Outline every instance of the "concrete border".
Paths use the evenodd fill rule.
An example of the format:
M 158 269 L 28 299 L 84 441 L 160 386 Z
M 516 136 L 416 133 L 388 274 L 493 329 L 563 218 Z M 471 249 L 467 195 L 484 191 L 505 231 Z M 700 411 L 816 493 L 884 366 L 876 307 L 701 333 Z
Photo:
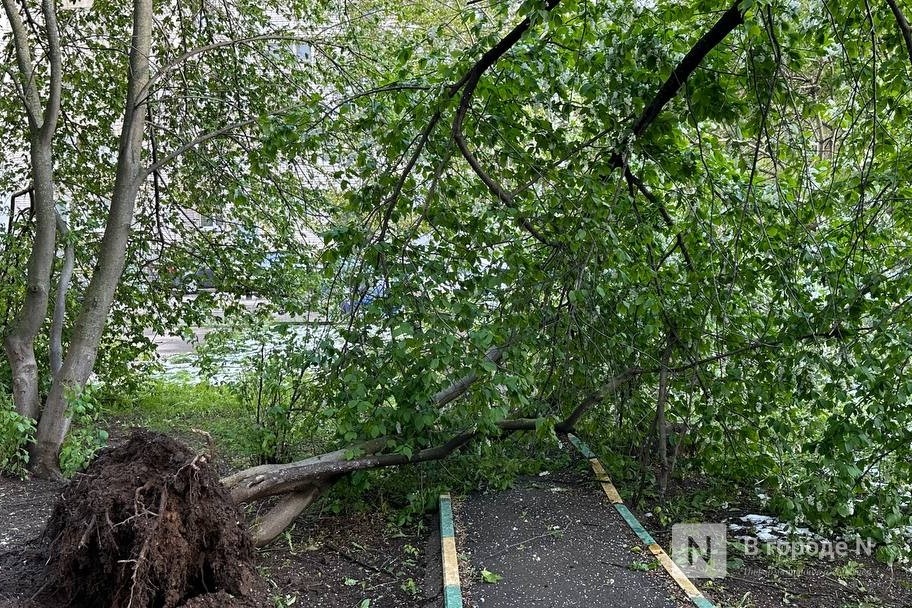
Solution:
M 443 577 L 443 588 L 444 608 L 463 608 L 463 603 L 455 540 L 455 528 L 453 519 L 451 498 L 449 494 L 442 494 L 439 498 L 441 553 Z
M 650 535 L 623 502 L 617 490 L 611 481 L 599 459 L 590 449 L 587 444 L 573 434 L 568 434 L 569 440 L 580 453 L 589 461 L 590 465 L 606 496 L 627 524 L 643 543 L 647 545 L 650 551 L 677 584 L 697 608 L 715 608 L 714 604 L 705 597 Z

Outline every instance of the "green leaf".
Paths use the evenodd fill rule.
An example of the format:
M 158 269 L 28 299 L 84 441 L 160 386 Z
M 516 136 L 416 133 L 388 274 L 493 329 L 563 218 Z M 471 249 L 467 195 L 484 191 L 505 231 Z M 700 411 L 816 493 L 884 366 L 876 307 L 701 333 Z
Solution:
M 503 579 L 502 575 L 492 572 L 486 569 L 481 569 L 481 576 L 484 583 L 494 584 Z

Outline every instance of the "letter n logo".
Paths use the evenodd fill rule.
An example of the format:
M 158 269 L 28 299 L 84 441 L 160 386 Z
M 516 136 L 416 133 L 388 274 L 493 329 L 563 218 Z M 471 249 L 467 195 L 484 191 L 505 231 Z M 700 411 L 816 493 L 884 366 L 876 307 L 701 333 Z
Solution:
M 711 579 L 724 578 L 727 572 L 727 557 L 726 528 L 724 524 L 674 524 L 672 528 L 671 557 L 687 577 L 698 579 Z

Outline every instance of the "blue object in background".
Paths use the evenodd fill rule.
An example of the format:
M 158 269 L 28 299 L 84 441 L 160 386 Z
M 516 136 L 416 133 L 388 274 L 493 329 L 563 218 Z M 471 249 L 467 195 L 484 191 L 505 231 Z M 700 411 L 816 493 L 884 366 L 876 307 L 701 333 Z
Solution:
M 386 287 L 382 284 L 377 284 L 364 293 L 359 300 L 348 299 L 342 302 L 341 306 L 343 313 L 351 313 L 354 309 L 370 306 L 374 301 L 383 297 L 386 293 Z

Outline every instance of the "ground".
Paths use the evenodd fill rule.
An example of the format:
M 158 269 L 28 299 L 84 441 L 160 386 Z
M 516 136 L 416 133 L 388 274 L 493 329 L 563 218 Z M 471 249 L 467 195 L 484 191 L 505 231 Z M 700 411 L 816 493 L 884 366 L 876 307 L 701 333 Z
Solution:
M 391 527 L 384 517 L 372 513 L 353 516 L 322 515 L 306 520 L 268 547 L 258 552 L 258 563 L 270 586 L 277 606 L 287 598 L 298 597 L 297 605 L 316 608 L 436 608 L 441 601 L 441 573 L 439 567 L 439 543 L 436 530 L 429 527 L 431 519 L 402 528 Z
M 603 605 L 621 608 L 680 608 L 689 604 L 614 512 L 582 458 L 570 470 L 520 479 L 512 490 L 456 497 L 457 541 L 468 608 L 537 608 Z M 252 606 L 335 608 L 435 608 L 441 606 L 440 551 L 435 519 L 432 515 L 407 526 L 394 526 L 387 515 L 373 512 L 337 514 L 322 511 L 320 504 L 278 540 L 256 553 L 255 564 L 266 585 Z M 853 556 L 836 561 L 739 556 L 735 551 L 727 579 L 698 584 L 719 608 L 909 608 L 912 604 L 912 576 L 900 568 L 892 569 L 871 559 Z M 58 608 L 31 600 L 44 584 L 43 563 L 34 548 L 63 484 L 0 478 L 0 608 Z M 733 522 L 758 509 L 743 496 L 733 495 L 728 503 L 712 502 L 701 483 L 674 483 L 665 501 L 646 500 L 633 511 L 663 546 L 669 548 L 671 523 L 682 521 Z M 225 606 L 229 600 L 210 597 L 185 608 Z M 620 485 L 621 494 L 633 493 Z
M 521 480 L 513 489 L 494 494 L 469 496 L 455 505 L 458 549 L 466 553 L 461 572 L 468 608 L 588 608 L 594 606 L 611 606 L 637 608 L 682 608 L 688 605 L 685 597 L 661 568 L 657 568 L 651 555 L 608 502 L 591 476 L 565 473 Z M 490 573 L 485 582 L 484 571 Z
M 696 581 L 701 589 L 718 607 L 726 608 L 912 608 L 912 573 L 898 566 L 890 567 L 869 556 L 850 555 L 837 559 L 824 559 L 806 556 L 794 559 L 774 553 L 770 555 L 745 556 L 733 538 L 738 533 L 729 530 L 729 572 L 724 579 L 717 581 Z M 724 502 L 718 497 L 719 491 L 709 491 L 710 484 L 706 479 L 685 478 L 673 481 L 664 502 L 653 497 L 632 509 L 660 544 L 666 548 L 670 548 L 671 524 L 679 522 L 743 523 L 742 517 L 763 511 L 755 494 L 740 489 L 728 489 Z

